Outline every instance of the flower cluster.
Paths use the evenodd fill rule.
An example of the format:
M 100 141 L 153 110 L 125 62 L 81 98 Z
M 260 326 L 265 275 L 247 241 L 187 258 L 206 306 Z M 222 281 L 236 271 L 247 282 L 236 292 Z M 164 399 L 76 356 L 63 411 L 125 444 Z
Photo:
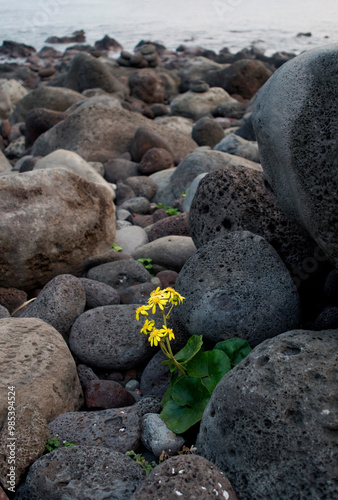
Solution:
M 183 297 L 171 287 L 161 289 L 159 287 L 151 293 L 148 302 L 149 304 L 138 307 L 136 311 L 136 319 L 139 321 L 142 316 L 146 319 L 140 332 L 150 336 L 148 339 L 151 346 L 157 346 L 159 345 L 164 354 L 176 365 L 169 341 L 176 339 L 175 338 L 173 330 L 167 326 L 167 320 L 169 319 L 172 308 L 177 305 L 181 304 L 185 298 Z M 149 314 L 150 310 L 153 315 L 156 313 L 157 307 L 162 315 L 163 321 L 161 328 L 156 328 L 155 320 L 146 318 Z

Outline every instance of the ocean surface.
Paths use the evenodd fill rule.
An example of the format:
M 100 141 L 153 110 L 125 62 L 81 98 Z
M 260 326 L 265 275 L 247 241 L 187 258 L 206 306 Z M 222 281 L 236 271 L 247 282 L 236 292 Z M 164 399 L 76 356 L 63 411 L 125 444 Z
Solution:
M 297 53 L 329 43 L 338 42 L 338 0 L 121 0 L 14 0 L 8 1 L 0 0 L 1 15 L 0 22 L 0 43 L 4 40 L 13 40 L 31 45 L 38 50 L 44 46 L 46 38 L 51 35 L 63 36 L 70 35 L 74 30 L 85 29 L 88 44 L 92 44 L 107 34 L 117 40 L 125 49 L 130 50 L 142 39 L 161 42 L 169 49 L 174 50 L 182 43 L 192 46 L 200 46 L 217 51 L 226 46 L 234 53 L 243 48 L 254 44 L 265 50 L 266 56 L 281 50 Z M 312 37 L 296 37 L 300 33 L 312 32 Z M 52 45 L 58 49 L 64 50 L 68 45 Z

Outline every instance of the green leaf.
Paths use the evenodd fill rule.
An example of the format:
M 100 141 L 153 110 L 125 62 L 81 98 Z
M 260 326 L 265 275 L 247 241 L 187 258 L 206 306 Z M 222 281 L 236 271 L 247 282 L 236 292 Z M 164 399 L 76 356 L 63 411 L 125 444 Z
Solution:
M 231 365 L 229 357 L 221 350 L 212 350 L 214 351 L 199 352 L 186 366 L 188 375 L 192 377 L 200 377 L 202 383 L 208 390 L 211 395 L 216 386 L 227 372 L 231 370 Z
M 115 243 L 112 245 L 112 248 L 118 252 L 119 252 L 123 250 L 123 248 L 119 246 Z
M 184 432 L 196 423 L 200 421 L 203 415 L 205 408 L 210 400 L 210 395 L 194 404 L 193 406 L 189 408 L 185 406 L 178 405 L 173 399 L 170 399 L 164 408 L 160 415 L 160 416 L 164 421 L 167 424 L 168 428 L 177 434 L 180 434 Z
M 174 356 L 176 360 L 177 361 L 184 364 L 187 363 L 199 352 L 203 345 L 202 335 L 197 336 L 193 335 L 193 336 L 189 338 L 184 348 L 183 348 Z
M 224 341 L 218 342 L 213 348 L 217 350 L 222 350 L 230 359 L 231 365 L 234 366 L 244 359 L 252 350 L 250 346 L 246 340 L 236 337 Z
M 172 395 L 172 399 L 178 404 L 182 406 L 186 406 L 187 405 L 191 407 L 197 404 L 202 399 L 210 397 L 210 394 L 208 390 L 202 383 L 201 378 L 197 377 L 191 377 L 187 375 L 180 378 L 173 384 Z

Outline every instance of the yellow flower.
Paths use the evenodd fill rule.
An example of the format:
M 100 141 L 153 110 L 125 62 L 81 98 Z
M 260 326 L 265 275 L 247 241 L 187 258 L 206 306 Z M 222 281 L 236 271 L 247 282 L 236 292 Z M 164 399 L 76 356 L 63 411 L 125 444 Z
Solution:
M 150 332 L 154 329 L 155 321 L 153 320 L 149 321 L 147 318 L 146 320 L 143 327 L 140 331 L 142 332 L 140 333 L 148 334 L 148 332 Z
M 150 297 L 148 301 L 149 309 L 151 306 L 152 310 L 152 314 L 155 314 L 156 310 L 156 306 L 158 306 L 161 311 L 164 311 L 164 306 L 166 306 L 168 300 L 168 296 L 163 294 L 155 294 L 151 296 Z
M 153 345 L 157 346 L 160 341 L 161 343 L 161 339 L 164 335 L 161 331 L 155 328 L 149 333 L 149 337 L 148 340 L 153 347 Z
M 173 330 L 171 328 L 167 328 L 164 324 L 163 327 L 160 331 L 161 332 L 165 335 L 163 336 L 167 336 L 169 337 L 169 341 L 174 340 L 175 338 Z
M 174 305 L 181 304 L 185 298 L 186 297 L 181 296 L 176 290 L 171 287 L 169 287 L 163 290 L 163 291 L 168 293 L 169 295 L 169 302 Z
M 147 308 L 148 310 L 147 306 L 139 306 L 136 310 L 136 318 L 138 322 L 140 314 L 143 316 L 147 316 L 148 315 Z

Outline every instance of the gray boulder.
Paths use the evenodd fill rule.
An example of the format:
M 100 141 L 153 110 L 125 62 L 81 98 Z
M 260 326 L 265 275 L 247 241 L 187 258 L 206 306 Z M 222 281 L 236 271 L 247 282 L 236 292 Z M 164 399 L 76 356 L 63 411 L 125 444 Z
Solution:
M 0 208 L 2 215 L 0 221 L 0 286 L 7 287 L 15 286 L 27 290 L 43 286 L 54 277 L 60 274 L 79 274 L 84 270 L 85 262 L 88 257 L 102 253 L 111 248 L 115 235 L 115 208 L 110 190 L 105 187 L 88 181 L 65 169 L 47 169 L 0 177 Z
M 81 362 L 93 367 L 114 370 L 127 370 L 144 361 L 153 354 L 146 336 L 139 332 L 144 323 L 136 321 L 135 313 L 138 305 L 114 305 L 99 307 L 88 311 L 82 314 L 75 322 L 72 328 L 69 340 L 69 344 L 71 351 Z
M 25 318 L 39 318 L 52 326 L 66 339 L 73 324 L 77 318 L 84 312 L 86 301 L 86 297 L 83 285 L 79 279 L 71 275 L 64 274 L 56 277 L 49 282 L 41 291 L 35 301 L 31 303 L 21 316 Z
M 280 68 L 260 91 L 255 104 L 252 119 L 258 143 L 264 171 L 279 200 L 281 207 L 304 227 L 336 266 L 338 266 L 338 231 L 337 227 L 338 211 L 337 197 L 338 183 L 337 175 L 338 159 L 337 151 L 338 115 L 338 92 L 335 69 L 338 62 L 338 44 L 334 44 L 305 52 L 291 60 Z
M 190 208 L 189 217 L 189 225 L 192 237 L 197 248 L 216 238 L 222 237 L 232 231 L 248 230 L 265 238 L 275 249 L 296 281 L 300 279 L 296 273 L 297 269 L 301 269 L 305 259 L 314 254 L 316 244 L 296 222 L 287 218 L 280 208 L 276 197 L 266 185 L 263 173 L 246 167 L 229 165 L 222 170 L 209 173 L 198 186 Z M 190 197 L 190 188 L 187 197 Z
M 60 448 L 51 452 L 37 460 L 31 467 L 25 483 L 25 487 L 28 497 L 38 500 L 44 500 L 48 498 L 52 500 L 63 499 L 81 500 L 86 499 L 94 500 L 106 498 L 117 500 L 125 500 L 129 498 L 140 484 L 144 476 L 140 467 L 132 459 L 117 451 L 113 451 L 95 446 L 76 446 Z
M 141 429 L 141 421 L 138 409 L 134 407 L 123 407 L 116 409 L 109 409 L 100 411 L 80 412 L 71 412 L 65 413 L 59 416 L 48 425 L 50 438 L 58 437 L 61 442 L 67 441 L 80 446 L 100 446 L 124 453 L 130 450 L 135 450 L 138 448 Z
M 334 330 L 317 332 L 297 330 L 288 332 L 266 341 L 254 349 L 252 353 L 222 379 L 216 388 L 204 413 L 197 442 L 198 453 L 215 463 L 228 476 L 241 500 L 284 499 L 288 498 L 329 499 L 338 498 L 337 471 L 337 415 L 333 396 L 336 392 L 338 332 Z
M 237 336 L 248 341 L 251 346 L 255 346 L 264 340 L 298 326 L 300 309 L 298 293 L 286 268 L 274 249 L 261 237 L 246 231 L 227 234 L 204 245 L 189 259 L 179 274 L 175 287 L 186 299 L 177 312 L 179 320 L 192 336 L 202 334 L 211 341 L 216 342 Z

